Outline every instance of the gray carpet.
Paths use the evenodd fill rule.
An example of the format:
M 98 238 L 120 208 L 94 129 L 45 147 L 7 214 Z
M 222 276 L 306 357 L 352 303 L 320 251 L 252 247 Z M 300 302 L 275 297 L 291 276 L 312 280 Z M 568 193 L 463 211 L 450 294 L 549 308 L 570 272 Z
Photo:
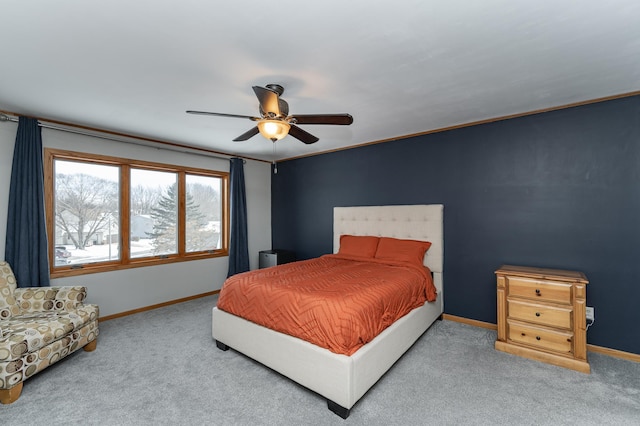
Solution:
M 235 352 L 218 350 L 211 338 L 211 307 L 216 303 L 216 297 L 208 297 L 102 323 L 97 350 L 92 353 L 78 352 L 31 378 L 25 384 L 21 398 L 12 405 L 0 405 L 0 425 L 52 425 L 75 424 L 100 425 L 211 425 L 281 425 L 285 424 L 340 425 L 459 425 L 552 425 L 564 424 L 587 425 L 640 425 L 640 364 L 591 353 L 592 374 L 588 375 L 498 352 L 493 349 L 494 332 L 449 321 L 436 322 L 390 371 L 355 405 L 348 420 L 343 420 L 328 410 L 324 399 L 274 372 Z

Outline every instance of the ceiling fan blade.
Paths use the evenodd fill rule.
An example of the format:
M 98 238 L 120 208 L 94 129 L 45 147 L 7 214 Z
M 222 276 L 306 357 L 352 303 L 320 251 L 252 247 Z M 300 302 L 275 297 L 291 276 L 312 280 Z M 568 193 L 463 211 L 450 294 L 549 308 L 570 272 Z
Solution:
M 259 118 L 250 116 L 233 114 L 219 113 L 212 112 L 200 111 L 187 110 L 186 113 L 193 114 L 202 115 L 223 116 L 221 117 L 243 118 L 249 119 L 253 121 L 257 121 L 261 119 Z
M 239 136 L 232 140 L 235 141 L 245 141 L 249 139 L 259 133 L 259 130 L 257 126 Z
M 296 120 L 296 124 L 319 124 L 342 125 L 349 125 L 353 123 L 353 117 L 349 114 L 311 114 L 309 115 L 293 115 L 292 118 Z
M 315 136 L 298 127 L 295 125 L 291 125 L 288 134 L 293 137 L 301 141 L 306 144 L 312 144 L 318 141 L 320 139 Z
M 258 86 L 253 86 L 253 89 L 260 103 L 261 108 L 264 113 L 267 114 L 273 113 L 276 117 L 281 115 L 279 104 L 279 95 L 275 92 L 269 89 Z

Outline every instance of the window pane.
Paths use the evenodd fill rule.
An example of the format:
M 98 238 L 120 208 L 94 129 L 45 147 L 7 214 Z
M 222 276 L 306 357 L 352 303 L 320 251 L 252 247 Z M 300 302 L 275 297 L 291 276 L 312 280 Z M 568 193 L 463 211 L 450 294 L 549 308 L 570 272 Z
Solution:
M 131 168 L 130 209 L 130 246 L 131 258 L 136 258 L 177 253 L 178 188 L 177 183 L 177 174 L 172 172 L 165 172 Z
M 116 260 L 120 259 L 119 237 L 119 167 L 82 162 L 54 160 L 54 185 L 55 243 L 54 252 L 55 266 L 59 266 Z
M 186 246 L 186 252 L 192 252 L 218 249 L 222 248 L 221 239 L 221 178 L 210 177 L 186 174 L 186 222 L 185 226 Z

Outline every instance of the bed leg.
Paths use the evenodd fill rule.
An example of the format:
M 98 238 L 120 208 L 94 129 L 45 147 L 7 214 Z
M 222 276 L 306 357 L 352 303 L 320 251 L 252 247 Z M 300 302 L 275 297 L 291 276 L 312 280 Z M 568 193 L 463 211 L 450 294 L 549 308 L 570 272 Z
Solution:
M 229 348 L 230 347 L 221 342 L 217 340 L 216 339 L 216 344 L 217 348 L 223 351 L 227 351 Z
M 350 409 L 345 408 L 330 400 L 327 400 L 328 409 L 342 418 L 345 419 L 350 415 Z

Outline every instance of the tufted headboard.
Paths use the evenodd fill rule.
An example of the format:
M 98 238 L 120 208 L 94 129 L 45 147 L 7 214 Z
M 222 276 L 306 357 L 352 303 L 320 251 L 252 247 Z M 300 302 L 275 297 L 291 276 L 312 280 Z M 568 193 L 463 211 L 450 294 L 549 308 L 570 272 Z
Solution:
M 435 284 L 439 294 L 442 295 L 443 287 L 442 277 L 444 248 L 443 235 L 443 205 L 439 204 L 427 205 L 368 206 L 348 207 L 334 207 L 334 240 L 333 245 L 334 253 L 338 252 L 339 247 L 340 235 L 360 235 L 383 236 L 395 238 L 428 241 L 432 243 L 425 256 L 424 264 L 432 271 Z

